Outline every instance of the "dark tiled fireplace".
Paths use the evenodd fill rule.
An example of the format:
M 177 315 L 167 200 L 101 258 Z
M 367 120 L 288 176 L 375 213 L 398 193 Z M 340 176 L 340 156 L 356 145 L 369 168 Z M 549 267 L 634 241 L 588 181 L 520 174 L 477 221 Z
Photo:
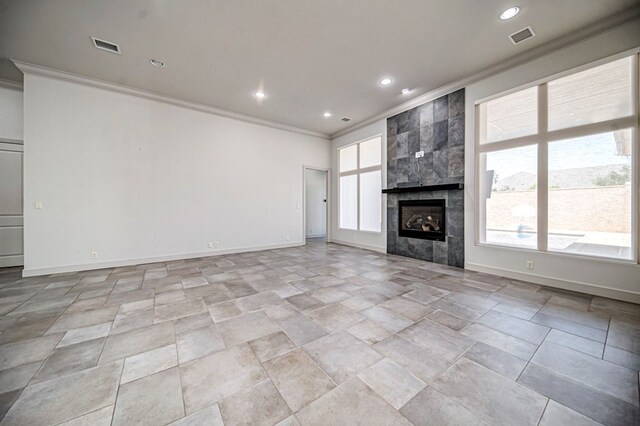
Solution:
M 395 254 L 464 268 L 464 134 L 465 115 L 464 88 L 457 91 L 391 117 L 387 121 L 387 184 L 385 192 L 387 196 L 387 252 Z
M 437 200 L 400 200 L 398 203 L 398 216 L 399 220 L 398 225 L 398 232 L 399 236 L 440 241 L 446 241 L 446 211 L 444 198 Z

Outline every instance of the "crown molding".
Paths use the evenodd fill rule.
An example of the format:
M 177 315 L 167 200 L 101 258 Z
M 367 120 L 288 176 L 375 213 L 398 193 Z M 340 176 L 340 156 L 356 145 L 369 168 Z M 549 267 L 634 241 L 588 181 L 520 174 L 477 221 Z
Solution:
M 330 140 L 329 135 L 322 133 L 274 122 L 253 117 L 198 103 L 192 102 L 118 84 L 95 79 L 20 61 L 12 59 L 10 60 L 25 74 L 34 75 L 101 89 L 139 97 L 211 114 L 223 117 L 271 128 L 323 139 Z M 22 91 L 22 84 L 20 88 Z
M 364 120 L 352 124 L 352 125 L 330 135 L 332 140 L 383 119 L 390 117 L 448 94 L 488 77 L 548 55 L 554 52 L 632 23 L 640 23 L 640 7 L 636 7 L 618 14 L 609 17 L 569 34 L 522 53 L 479 72 L 455 81 L 420 95 L 407 101 Z
M 0 87 L 13 90 L 22 91 L 23 91 L 23 83 L 21 82 L 9 80 L 4 79 L 0 78 Z

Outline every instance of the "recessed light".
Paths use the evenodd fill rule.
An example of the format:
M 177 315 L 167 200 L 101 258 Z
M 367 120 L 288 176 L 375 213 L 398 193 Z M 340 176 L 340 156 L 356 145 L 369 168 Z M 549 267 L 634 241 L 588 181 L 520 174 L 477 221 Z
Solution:
M 508 9 L 507 9 L 501 13 L 500 18 L 502 20 L 506 20 L 510 19 L 514 17 L 519 13 L 520 9 L 519 7 L 512 7 Z
M 380 80 L 380 85 L 385 86 L 387 86 L 391 84 L 392 83 L 392 79 L 387 77 Z
M 412 90 L 408 88 L 403 88 L 405 89 L 402 89 L 401 93 L 404 95 L 411 93 Z
M 332 116 L 333 115 L 329 112 L 324 112 L 323 116 L 326 118 L 328 118 Z
M 262 99 L 266 97 L 266 96 L 265 92 L 258 90 L 260 91 L 255 92 L 254 96 L 257 98 Z
M 165 66 L 164 62 L 160 61 L 156 59 L 150 59 L 150 63 L 155 66 L 161 68 Z

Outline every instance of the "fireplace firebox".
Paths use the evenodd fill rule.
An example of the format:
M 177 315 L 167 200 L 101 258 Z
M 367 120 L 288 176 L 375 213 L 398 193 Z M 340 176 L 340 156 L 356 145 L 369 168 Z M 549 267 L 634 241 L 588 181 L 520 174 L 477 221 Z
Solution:
M 446 241 L 446 208 L 444 199 L 428 200 L 401 200 L 398 202 L 399 214 L 398 235 L 406 237 L 426 239 L 440 241 Z

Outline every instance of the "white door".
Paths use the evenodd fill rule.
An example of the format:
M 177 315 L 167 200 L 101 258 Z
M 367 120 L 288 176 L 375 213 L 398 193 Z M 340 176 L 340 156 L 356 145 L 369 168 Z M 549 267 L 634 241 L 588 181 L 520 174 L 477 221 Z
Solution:
M 23 145 L 16 143 L 8 143 L 0 141 L 0 267 L 23 265 L 23 149 Z
M 306 226 L 305 234 L 306 238 L 326 237 L 327 229 L 326 230 L 327 220 L 327 171 L 323 170 L 305 169 L 305 212 L 306 218 L 305 222 Z

